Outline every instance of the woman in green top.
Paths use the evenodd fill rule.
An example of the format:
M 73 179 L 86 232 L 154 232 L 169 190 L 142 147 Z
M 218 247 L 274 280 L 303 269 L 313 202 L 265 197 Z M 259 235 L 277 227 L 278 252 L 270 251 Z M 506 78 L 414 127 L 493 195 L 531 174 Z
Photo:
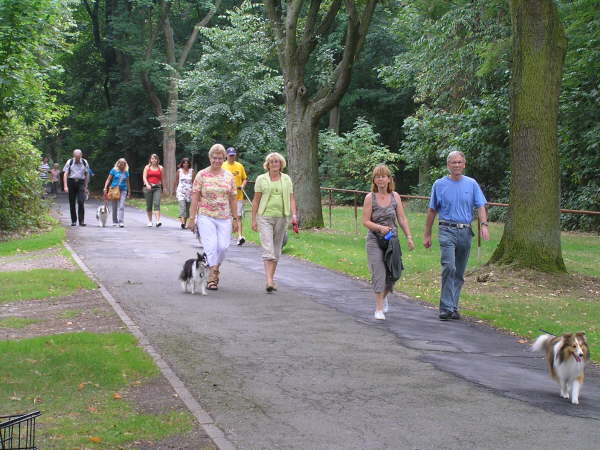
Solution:
M 296 205 L 291 178 L 281 171 L 286 167 L 286 162 L 282 155 L 275 152 L 267 155 L 263 167 L 267 172 L 257 177 L 255 184 L 255 192 L 252 204 L 252 229 L 259 232 L 260 239 L 263 250 L 263 257 L 266 279 L 266 291 L 270 293 L 277 289 L 273 280 L 278 261 L 280 256 L 286 231 L 291 218 L 292 223 L 297 224 L 296 211 Z

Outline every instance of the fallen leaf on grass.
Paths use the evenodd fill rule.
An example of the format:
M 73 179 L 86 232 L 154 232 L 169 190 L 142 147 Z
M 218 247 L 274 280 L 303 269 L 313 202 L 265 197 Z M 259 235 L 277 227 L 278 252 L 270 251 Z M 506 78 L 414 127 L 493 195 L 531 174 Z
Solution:
M 15 401 L 19 401 L 22 399 L 15 394 L 12 395 L 14 396 L 9 397 L 10 400 Z
M 88 409 L 89 412 L 92 413 L 96 413 L 98 411 L 97 408 L 93 407 L 94 406 L 89 406 Z
M 101 443 L 102 441 L 103 440 L 99 437 L 94 436 L 89 438 L 90 441 L 96 443 Z
M 522 344 L 527 344 L 528 342 L 527 340 L 523 339 L 519 339 L 517 342 L 517 343 Z
M 113 395 L 113 399 L 122 399 L 122 398 L 121 394 L 117 393 L 114 393 Z

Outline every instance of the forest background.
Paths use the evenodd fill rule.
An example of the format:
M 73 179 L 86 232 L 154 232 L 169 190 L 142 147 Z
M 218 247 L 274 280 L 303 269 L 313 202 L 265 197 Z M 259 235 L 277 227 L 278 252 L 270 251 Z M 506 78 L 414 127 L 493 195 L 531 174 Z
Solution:
M 175 145 L 176 160 L 191 155 L 199 168 L 207 165 L 206 151 L 214 141 L 236 148 L 252 179 L 259 175 L 265 153 L 286 150 L 283 81 L 271 28 L 262 2 L 183 0 L 0 0 L 0 228 L 9 230 L 34 225 L 43 209 L 36 172 L 42 153 L 62 166 L 74 148 L 81 148 L 96 174 L 92 184 L 99 186 L 118 157 L 128 158 L 135 187 L 141 183 L 141 172 L 151 152 L 162 156 L 165 146 Z M 462 150 L 468 158 L 467 173 L 478 179 L 489 201 L 508 201 L 510 180 L 509 121 L 509 89 L 511 58 L 511 27 L 507 1 L 495 0 L 395 0 L 378 3 L 362 51 L 354 66 L 350 85 L 340 104 L 320 120 L 319 165 L 322 186 L 355 189 L 367 189 L 369 169 L 382 161 L 394 166 L 399 193 L 428 193 L 433 180 L 445 173 L 445 156 L 452 150 Z M 568 41 L 560 102 L 559 129 L 561 204 L 562 208 L 600 210 L 600 2 L 593 0 L 556 1 Z M 343 52 L 345 17 L 337 16 L 331 32 L 321 37 L 309 61 L 307 86 L 317 85 L 330 77 Z M 562 215 L 562 228 L 599 231 L 600 220 L 588 216 Z M 503 219 L 501 210 L 492 219 Z

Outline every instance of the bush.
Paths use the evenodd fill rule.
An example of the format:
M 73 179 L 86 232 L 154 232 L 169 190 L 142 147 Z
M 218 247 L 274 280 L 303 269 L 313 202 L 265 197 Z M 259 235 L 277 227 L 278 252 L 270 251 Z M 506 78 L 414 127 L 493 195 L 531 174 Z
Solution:
M 320 176 L 326 186 L 360 190 L 370 190 L 370 173 L 377 164 L 386 164 L 393 173 L 397 173 L 398 166 L 401 156 L 392 152 L 384 145 L 380 143 L 380 136 L 374 130 L 371 124 L 363 118 L 359 117 L 356 121 L 353 130 L 340 136 L 329 130 L 321 133 L 319 138 L 320 166 Z M 351 200 L 355 197 L 351 194 L 337 194 L 336 199 L 343 202 Z
M 29 141 L 25 134 L 18 126 L 0 137 L 0 230 L 7 231 L 16 231 L 25 229 L 41 227 L 47 212 L 47 207 L 42 197 L 42 184 L 39 176 L 38 169 L 41 159 L 40 153 Z

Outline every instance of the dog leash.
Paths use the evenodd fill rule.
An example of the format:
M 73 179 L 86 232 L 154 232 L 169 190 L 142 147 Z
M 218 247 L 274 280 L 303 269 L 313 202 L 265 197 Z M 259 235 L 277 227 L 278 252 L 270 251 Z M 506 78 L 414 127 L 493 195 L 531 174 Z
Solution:
M 540 328 L 539 331 L 540 331 L 547 334 L 552 336 L 556 336 L 556 335 L 545 330 Z

